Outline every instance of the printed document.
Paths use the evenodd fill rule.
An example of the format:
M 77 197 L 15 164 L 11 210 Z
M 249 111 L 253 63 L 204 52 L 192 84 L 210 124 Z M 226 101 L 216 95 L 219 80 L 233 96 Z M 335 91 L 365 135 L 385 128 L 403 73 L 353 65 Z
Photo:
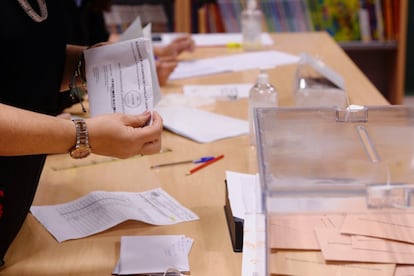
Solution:
M 128 40 L 89 49 L 85 51 L 85 71 L 87 80 L 88 96 L 91 116 L 116 112 L 128 114 L 139 114 L 147 110 L 152 110 L 154 105 L 160 100 L 160 94 L 158 80 L 156 75 L 154 75 L 155 69 L 152 61 L 153 57 L 152 45 L 150 40 L 146 38 L 138 38 L 136 39 Z
M 197 215 L 188 209 L 184 207 L 161 188 L 138 193 L 130 192 L 118 192 L 96 191 L 90 193 L 74 201 L 62 204 L 42 206 L 32 206 L 30 210 L 37 220 L 39 220 L 52 235 L 60 242 L 71 239 L 82 238 L 105 230 L 127 220 L 136 220 L 155 225 L 167 225 L 190 221 L 199 219 Z
M 119 260 L 112 274 L 123 275 L 158 273 L 163 273 L 169 268 L 174 268 L 180 271 L 190 271 L 188 256 L 194 240 L 183 235 L 149 235 L 147 236 L 125 236 L 121 237 L 120 256 Z

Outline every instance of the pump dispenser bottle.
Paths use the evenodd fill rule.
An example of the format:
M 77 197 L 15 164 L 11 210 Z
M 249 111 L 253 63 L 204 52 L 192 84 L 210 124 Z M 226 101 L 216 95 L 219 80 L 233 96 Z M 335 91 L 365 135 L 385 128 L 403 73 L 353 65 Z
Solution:
M 257 8 L 257 4 L 256 0 L 247 0 L 246 9 L 243 10 L 241 16 L 242 43 L 243 49 L 249 51 L 259 50 L 261 47 L 261 37 L 263 16 L 262 12 Z
M 254 121 L 253 110 L 256 107 L 276 107 L 278 104 L 278 94 L 275 88 L 269 81 L 269 77 L 267 72 L 261 70 L 257 78 L 255 85 L 250 89 L 249 94 L 248 108 L 250 145 L 256 146 L 256 141 Z

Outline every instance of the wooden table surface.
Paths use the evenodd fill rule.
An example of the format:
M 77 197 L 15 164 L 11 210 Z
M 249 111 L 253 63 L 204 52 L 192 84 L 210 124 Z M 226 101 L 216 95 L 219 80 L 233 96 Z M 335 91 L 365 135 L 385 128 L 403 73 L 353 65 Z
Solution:
M 224 182 L 226 170 L 244 173 L 258 173 L 255 149 L 249 146 L 247 135 L 206 144 L 200 144 L 164 130 L 162 139 L 164 152 L 149 156 L 132 158 L 124 160 L 115 160 L 94 155 L 85 160 L 74 161 L 66 154 L 48 156 L 34 202 L 35 205 L 56 204 L 76 199 L 94 190 L 121 191 L 143 191 L 160 186 L 183 205 L 197 214 L 200 220 L 168 226 L 155 226 L 136 221 L 127 221 L 101 233 L 86 238 L 59 243 L 37 221 L 32 215 L 28 215 L 22 229 L 5 258 L 6 266 L 0 271 L 0 275 L 110 275 L 119 257 L 120 237 L 124 235 L 142 235 L 183 234 L 195 240 L 189 256 L 191 275 L 241 275 L 242 254 L 233 252 L 224 213 L 225 189 Z M 371 105 L 384 105 L 389 104 L 343 51 L 326 33 L 283 33 L 271 35 L 275 44 L 269 48 L 297 55 L 306 52 L 320 59 L 344 77 L 347 91 L 352 104 Z M 181 80 L 171 81 L 161 90 L 165 94 L 182 92 L 182 84 L 206 84 L 253 83 L 260 69 L 241 71 Z M 287 65 L 268 70 L 271 81 L 279 92 L 279 106 L 293 106 L 293 81 L 297 65 Z M 224 154 L 224 158 L 212 165 L 189 176 L 185 175 L 186 171 L 194 165 L 190 164 L 154 169 L 148 168 L 153 164 L 191 159 L 202 156 Z M 233 101 L 220 101 L 201 107 L 206 110 L 247 120 L 247 99 L 241 99 Z M 195 52 L 182 55 L 183 59 L 212 57 L 242 53 L 242 49 L 230 49 L 223 47 L 197 48 Z

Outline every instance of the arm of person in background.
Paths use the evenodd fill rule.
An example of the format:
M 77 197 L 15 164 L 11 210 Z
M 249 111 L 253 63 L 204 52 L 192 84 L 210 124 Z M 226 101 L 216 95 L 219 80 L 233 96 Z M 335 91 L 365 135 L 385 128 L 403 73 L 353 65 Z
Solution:
M 190 52 L 194 51 L 195 44 L 193 39 L 192 39 L 191 35 L 184 35 L 177 38 L 170 43 L 166 46 L 162 46 L 154 47 L 154 54 L 156 57 L 156 69 L 159 82 L 160 86 L 165 86 L 171 74 L 175 69 L 177 65 L 177 56 L 183 52 L 186 51 Z
M 176 58 L 172 57 L 160 57 L 155 60 L 157 74 L 160 87 L 161 86 L 165 86 L 171 74 L 175 69 L 177 65 L 177 61 Z
M 195 43 L 190 34 L 185 34 L 173 40 L 172 42 L 165 46 L 162 46 L 154 47 L 154 54 L 158 57 L 175 57 L 175 58 L 183 52 L 187 51 L 188 52 L 193 52 L 195 48 Z

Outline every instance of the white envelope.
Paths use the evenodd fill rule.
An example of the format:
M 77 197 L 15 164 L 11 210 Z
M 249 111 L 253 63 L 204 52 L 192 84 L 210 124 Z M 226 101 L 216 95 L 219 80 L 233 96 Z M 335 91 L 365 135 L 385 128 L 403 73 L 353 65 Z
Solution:
M 247 134 L 249 130 L 248 122 L 243 120 L 237 119 L 230 117 L 196 109 L 183 106 L 173 106 L 169 107 L 156 107 L 157 112 L 161 115 L 163 119 L 164 127 L 171 131 L 200 143 L 206 143 L 221 139 Z

